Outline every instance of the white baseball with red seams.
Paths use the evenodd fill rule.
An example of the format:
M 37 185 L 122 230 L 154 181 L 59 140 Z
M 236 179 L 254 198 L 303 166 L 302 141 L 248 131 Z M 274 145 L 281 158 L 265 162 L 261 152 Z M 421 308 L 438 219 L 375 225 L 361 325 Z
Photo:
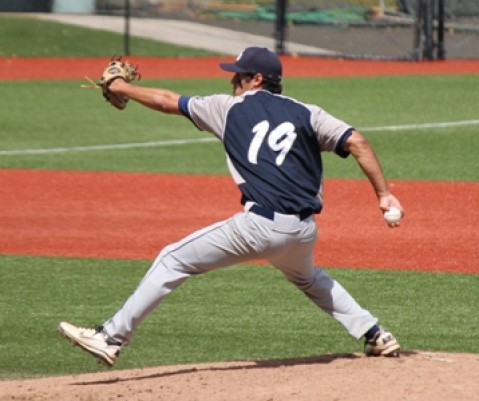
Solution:
M 395 207 L 392 207 L 388 209 L 390 210 L 385 211 L 384 214 L 384 218 L 388 224 L 393 224 L 399 222 L 402 218 L 402 213 L 399 209 Z

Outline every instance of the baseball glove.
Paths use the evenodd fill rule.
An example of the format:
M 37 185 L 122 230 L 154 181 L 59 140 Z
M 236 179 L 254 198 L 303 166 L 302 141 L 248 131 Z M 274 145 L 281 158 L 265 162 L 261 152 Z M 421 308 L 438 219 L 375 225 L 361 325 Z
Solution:
M 111 105 L 120 110 L 123 110 L 126 106 L 129 99 L 126 97 L 117 95 L 108 90 L 111 83 L 117 79 L 122 79 L 127 82 L 130 82 L 136 79 L 139 80 L 141 77 L 138 71 L 138 67 L 126 61 L 122 61 L 122 56 L 114 56 L 109 64 L 105 69 L 98 84 L 101 88 L 104 97 Z

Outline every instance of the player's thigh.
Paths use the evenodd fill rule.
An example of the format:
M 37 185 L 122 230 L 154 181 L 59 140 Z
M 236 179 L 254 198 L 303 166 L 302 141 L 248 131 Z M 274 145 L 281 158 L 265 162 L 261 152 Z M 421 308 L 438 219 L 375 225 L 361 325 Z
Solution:
M 269 258 L 269 262 L 276 268 L 280 270 L 286 277 L 290 281 L 294 283 L 299 282 L 307 281 L 312 278 L 314 271 L 314 264 L 313 251 L 317 236 L 312 233 L 310 235 L 299 238 L 295 241 L 286 245 L 282 251 L 276 255 Z
M 167 266 L 175 266 L 175 268 L 187 271 L 191 273 L 200 273 L 215 269 L 240 263 L 257 256 L 259 252 L 249 244 L 251 235 L 248 230 L 242 223 L 242 217 L 241 214 L 232 217 L 224 221 L 210 225 L 189 235 L 183 239 L 166 247 L 159 256 Z

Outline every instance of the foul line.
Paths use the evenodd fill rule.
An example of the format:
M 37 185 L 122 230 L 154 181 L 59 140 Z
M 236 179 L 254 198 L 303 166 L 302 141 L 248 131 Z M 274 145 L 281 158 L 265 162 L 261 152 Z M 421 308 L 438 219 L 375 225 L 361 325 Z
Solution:
M 59 153 L 90 151 L 98 151 L 141 148 L 158 147 L 164 147 L 171 146 L 213 142 L 218 140 L 213 137 L 203 138 L 194 139 L 158 141 L 137 143 L 112 144 L 102 145 L 65 147 L 38 149 L 8 150 L 0 151 L 0 156 L 31 155 Z M 370 127 L 360 128 L 359 130 L 365 132 L 394 131 L 400 131 L 435 128 L 444 128 L 464 126 L 475 125 L 479 125 L 479 119 L 477 120 L 467 120 L 451 122 L 417 124 L 395 125 L 379 127 Z

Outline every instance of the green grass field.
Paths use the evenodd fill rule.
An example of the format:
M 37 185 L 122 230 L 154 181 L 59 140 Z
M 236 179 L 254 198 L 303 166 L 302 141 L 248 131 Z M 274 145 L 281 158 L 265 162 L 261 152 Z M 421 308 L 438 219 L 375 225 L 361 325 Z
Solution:
M 363 345 L 351 339 L 335 321 L 320 312 L 274 270 L 264 266 L 236 266 L 190 280 L 176 292 L 142 325 L 132 346 L 125 349 L 117 365 L 121 369 L 188 362 L 300 357 L 327 353 L 360 352 Z M 122 113 L 105 104 L 96 92 L 81 90 L 79 81 L 24 82 L 2 81 L 0 102 L 0 168 L 17 168 L 165 172 L 200 174 L 227 174 L 221 145 L 215 142 L 105 150 L 86 149 L 92 146 L 142 143 L 207 137 L 181 118 L 161 115 L 132 104 Z M 479 166 L 475 150 L 479 148 L 479 137 L 475 124 L 422 127 L 419 125 L 478 120 L 477 75 L 413 76 L 370 78 L 349 78 L 285 79 L 285 93 L 308 102 L 316 102 L 335 115 L 363 130 L 376 148 L 389 178 L 421 180 L 479 181 Z M 100 370 L 91 357 L 71 348 L 55 331 L 61 319 L 88 326 L 100 323 L 114 313 L 134 288 L 149 266 L 150 261 L 99 260 L 0 255 L 0 309 L 0 379 L 77 373 Z M 342 268 L 328 265 L 327 270 L 399 337 L 404 350 L 428 350 L 479 353 L 478 275 L 432 273 Z M 0 16 L 0 34 L 9 38 L 1 44 L 1 54 L 11 54 L 12 49 L 22 49 L 22 55 L 90 56 L 93 50 L 71 41 L 68 49 L 52 35 L 39 51 L 36 41 L 28 48 L 29 41 L 16 34 L 19 29 L 31 29 L 31 22 L 7 28 Z M 146 76 L 141 85 L 164 86 L 189 95 L 231 91 L 227 80 L 149 80 Z M 360 178 L 361 174 L 352 160 L 345 161 L 329 155 L 325 158 L 326 178 Z M 79 29 L 75 34 L 93 43 L 104 41 L 104 33 Z M 375 127 L 389 127 L 416 124 L 416 128 L 376 131 Z M 167 46 L 164 54 L 183 54 L 183 49 Z M 64 29 L 46 23 L 34 29 Z M 26 150 L 42 150 L 46 152 L 24 154 Z M 138 46 L 148 49 L 149 44 L 140 40 Z M 199 55 L 189 48 L 187 55 Z
M 10 81 L 1 83 L 3 96 L 0 100 L 0 114 L 3 128 L 0 134 L 0 168 L 31 168 L 146 171 L 151 172 L 180 172 L 196 174 L 227 174 L 220 143 L 200 143 L 181 146 L 160 146 L 98 151 L 70 151 L 35 154 L 10 154 L 6 152 L 31 150 L 161 142 L 181 139 L 190 140 L 209 137 L 196 129 L 186 120 L 153 112 L 131 103 L 125 111 L 120 112 L 106 104 L 98 92 L 80 89 L 81 81 L 24 82 Z M 475 181 L 479 179 L 478 161 L 475 153 L 467 150 L 479 148 L 479 138 L 476 125 L 436 127 L 375 132 L 376 127 L 468 121 L 477 119 L 478 94 L 474 87 L 478 78 L 474 75 L 430 76 L 359 78 L 316 78 L 286 79 L 284 93 L 309 102 L 316 102 L 333 114 L 362 129 L 377 149 L 389 178 Z M 186 95 L 230 92 L 229 81 L 222 79 L 198 80 L 149 80 L 145 77 L 141 85 L 168 87 Z M 327 177 L 362 177 L 352 160 L 344 161 L 334 156 L 325 155 Z M 205 156 L 196 157 L 198 152 Z

